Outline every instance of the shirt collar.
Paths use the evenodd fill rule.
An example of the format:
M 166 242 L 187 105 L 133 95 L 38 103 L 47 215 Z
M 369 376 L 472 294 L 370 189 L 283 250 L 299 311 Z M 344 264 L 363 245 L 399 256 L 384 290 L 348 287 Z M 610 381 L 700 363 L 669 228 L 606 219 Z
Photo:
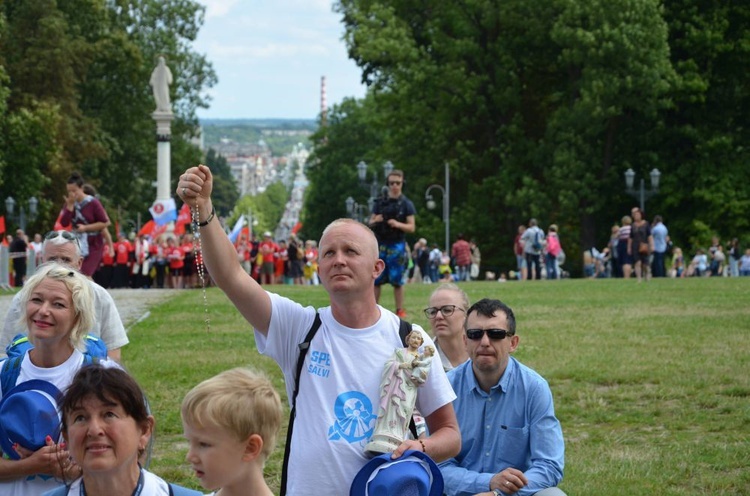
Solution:
M 491 389 L 490 394 L 498 391 L 507 393 L 511 386 L 512 377 L 514 376 L 518 365 L 516 359 L 511 355 L 505 370 L 497 383 Z M 467 368 L 467 375 L 466 377 L 470 390 L 475 390 L 481 394 L 486 394 L 478 384 L 471 365 L 471 360 L 466 362 Z

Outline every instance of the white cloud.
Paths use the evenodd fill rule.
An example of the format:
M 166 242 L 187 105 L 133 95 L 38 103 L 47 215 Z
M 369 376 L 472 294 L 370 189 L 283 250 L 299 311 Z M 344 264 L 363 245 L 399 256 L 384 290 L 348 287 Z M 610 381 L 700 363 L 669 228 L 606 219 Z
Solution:
M 238 2 L 238 0 L 201 0 L 200 3 L 206 6 L 206 19 L 219 18 L 224 17 Z
M 207 6 L 206 21 L 194 46 L 197 51 L 205 54 L 216 70 L 219 80 L 210 93 L 213 98 L 210 109 L 198 111 L 201 117 L 295 117 L 314 118 L 319 110 L 320 75 L 327 75 L 328 101 L 329 106 L 348 96 L 361 97 L 365 91 L 360 82 L 360 71 L 347 56 L 346 47 L 341 39 L 344 29 L 339 15 L 332 11 L 333 0 L 198 0 Z

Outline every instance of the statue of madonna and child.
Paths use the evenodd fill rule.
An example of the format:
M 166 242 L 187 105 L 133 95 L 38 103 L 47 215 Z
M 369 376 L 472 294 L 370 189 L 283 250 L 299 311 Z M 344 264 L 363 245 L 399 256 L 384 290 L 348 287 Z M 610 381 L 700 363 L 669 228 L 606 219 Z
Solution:
M 379 410 L 372 437 L 364 449 L 372 455 L 393 452 L 406 438 L 417 399 L 417 388 L 425 383 L 435 351 L 432 346 L 426 346 L 420 355 L 419 350 L 424 341 L 420 331 L 414 330 L 408 334 L 405 340 L 407 347 L 395 349 L 394 353 L 385 364 L 381 380 L 381 392 Z

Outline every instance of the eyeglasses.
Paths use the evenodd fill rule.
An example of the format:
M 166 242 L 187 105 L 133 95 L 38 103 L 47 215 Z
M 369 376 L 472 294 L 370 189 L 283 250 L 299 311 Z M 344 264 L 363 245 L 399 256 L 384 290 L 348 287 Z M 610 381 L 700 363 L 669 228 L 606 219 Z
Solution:
M 472 340 L 481 340 L 486 332 L 490 339 L 494 341 L 503 339 L 507 336 L 512 336 L 513 334 L 506 330 L 500 329 L 467 329 L 466 332 L 467 337 Z
M 51 240 L 56 238 L 61 235 L 65 240 L 72 242 L 78 243 L 78 238 L 72 233 L 68 231 L 51 231 L 46 233 L 44 237 L 45 240 Z
M 441 307 L 431 307 L 424 309 L 424 315 L 429 319 L 434 319 L 437 315 L 439 311 L 445 318 L 449 317 L 453 314 L 455 310 L 459 310 L 464 311 L 463 309 L 455 305 L 445 305 Z
M 388 184 L 389 186 L 396 185 L 400 185 L 403 183 L 400 181 L 389 181 Z

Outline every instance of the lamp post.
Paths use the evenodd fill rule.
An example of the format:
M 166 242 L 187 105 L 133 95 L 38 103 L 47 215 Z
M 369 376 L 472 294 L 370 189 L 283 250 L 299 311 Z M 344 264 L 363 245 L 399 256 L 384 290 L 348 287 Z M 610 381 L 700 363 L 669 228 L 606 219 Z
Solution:
M 634 184 L 635 172 L 630 168 L 624 173 L 626 184 L 626 193 L 640 200 L 640 208 L 641 212 L 645 212 L 645 204 L 646 200 L 658 193 L 659 183 L 661 174 L 659 170 L 655 168 L 650 172 L 651 188 L 650 190 L 645 189 L 645 183 L 643 178 L 640 179 L 639 189 L 637 190 L 633 188 Z
M 446 253 L 450 254 L 450 201 L 449 197 L 450 193 L 450 180 L 449 165 L 447 161 L 445 164 L 445 186 L 434 184 L 429 185 L 425 193 L 425 199 L 427 203 L 427 208 L 431 210 L 435 208 L 436 204 L 432 197 L 431 192 L 433 189 L 437 189 L 441 191 L 443 195 L 443 221 L 445 225 L 445 249 Z
M 367 201 L 367 208 L 371 214 L 378 197 L 387 194 L 387 186 L 382 185 L 378 180 L 377 172 L 373 175 L 372 182 L 367 183 L 367 176 L 368 166 L 364 161 L 360 161 L 356 167 L 360 185 L 366 188 L 369 188 L 370 196 Z M 387 180 L 388 177 L 393 170 L 394 166 L 391 161 L 386 161 L 383 165 L 384 178 Z M 347 201 L 347 212 L 351 216 L 354 206 L 364 209 L 365 205 L 361 205 L 352 199 L 352 209 L 349 208 L 348 198 Z
M 11 195 L 5 199 L 6 215 L 18 225 L 22 231 L 26 231 L 27 220 L 33 222 L 36 218 L 37 214 L 38 200 L 33 196 L 28 199 L 28 214 L 23 205 L 19 205 L 19 213 L 15 213 L 16 200 Z
M 357 203 L 350 195 L 345 201 L 347 215 L 351 218 L 364 223 L 366 219 L 368 210 L 368 206 L 366 205 Z

